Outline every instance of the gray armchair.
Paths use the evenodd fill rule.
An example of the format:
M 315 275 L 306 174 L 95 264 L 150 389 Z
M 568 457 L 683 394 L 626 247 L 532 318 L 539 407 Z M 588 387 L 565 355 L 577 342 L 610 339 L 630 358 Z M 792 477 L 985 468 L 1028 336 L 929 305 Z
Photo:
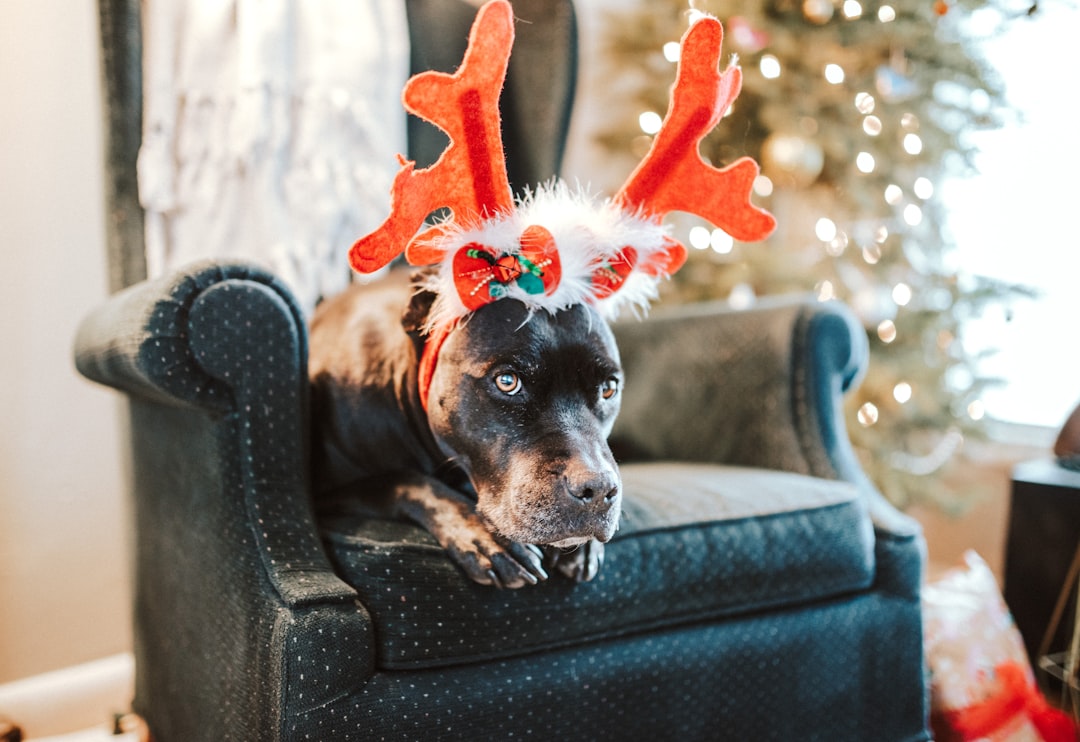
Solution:
M 272 276 L 246 265 L 205 263 L 157 280 L 137 282 L 88 314 L 75 341 L 76 366 L 89 378 L 122 391 L 129 400 L 134 491 L 136 707 L 159 742 L 199 740 L 493 739 L 506 737 L 587 739 L 928 740 L 919 592 L 924 554 L 919 528 L 883 501 L 860 471 L 844 430 L 839 401 L 867 363 L 865 334 L 842 305 L 799 298 L 763 302 L 748 312 L 710 305 L 667 309 L 647 320 L 616 325 L 628 386 L 612 444 L 623 460 L 624 519 L 597 580 L 579 585 L 557 578 L 530 589 L 502 591 L 473 584 L 449 561 L 426 532 L 408 523 L 367 519 L 344 503 L 316 515 L 311 501 L 306 326 L 287 288 Z M 558 168 L 559 147 L 549 142 L 548 155 L 519 170 L 528 181 Z M 410 4 L 411 20 L 420 25 L 421 6 L 448 7 L 434 2 Z M 116 178 L 130 164 L 114 159 Z M 566 123 L 551 128 L 560 143 Z

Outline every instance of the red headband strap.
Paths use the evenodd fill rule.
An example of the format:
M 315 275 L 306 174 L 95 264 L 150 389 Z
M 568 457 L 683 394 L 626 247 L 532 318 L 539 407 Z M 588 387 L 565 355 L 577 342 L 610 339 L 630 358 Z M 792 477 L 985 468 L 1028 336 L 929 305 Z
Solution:
M 420 400 L 423 410 L 427 413 L 430 388 L 440 352 L 445 341 L 456 327 L 456 323 L 446 323 L 433 328 L 427 337 L 418 365 L 418 388 Z

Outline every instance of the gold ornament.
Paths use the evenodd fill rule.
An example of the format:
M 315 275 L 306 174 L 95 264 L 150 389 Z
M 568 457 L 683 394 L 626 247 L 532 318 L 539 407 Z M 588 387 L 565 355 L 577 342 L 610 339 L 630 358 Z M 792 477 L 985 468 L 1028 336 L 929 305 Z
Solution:
M 817 142 L 796 134 L 772 133 L 762 145 L 762 165 L 764 173 L 778 186 L 785 187 L 803 188 L 812 184 L 822 172 L 824 165 L 824 152 Z

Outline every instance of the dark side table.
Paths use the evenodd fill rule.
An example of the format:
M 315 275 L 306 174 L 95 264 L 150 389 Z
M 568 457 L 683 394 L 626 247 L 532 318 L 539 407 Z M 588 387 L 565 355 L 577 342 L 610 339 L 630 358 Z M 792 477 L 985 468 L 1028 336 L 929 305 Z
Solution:
M 1033 667 L 1038 667 L 1038 652 L 1080 541 L 1080 472 L 1063 468 L 1052 460 L 1037 460 L 1016 464 L 1012 478 L 1011 504 L 1005 554 L 1004 597 L 1024 640 Z M 1067 647 L 1072 632 L 1075 596 L 1063 616 L 1050 646 L 1050 651 L 1061 651 Z

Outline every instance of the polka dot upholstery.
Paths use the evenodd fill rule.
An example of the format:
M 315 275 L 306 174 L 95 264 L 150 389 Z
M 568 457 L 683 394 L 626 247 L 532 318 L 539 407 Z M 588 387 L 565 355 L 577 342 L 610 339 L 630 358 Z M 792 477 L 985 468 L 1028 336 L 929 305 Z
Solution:
M 927 740 L 919 600 L 923 544 L 917 526 L 883 504 L 852 469 L 831 410 L 864 361 L 841 310 L 798 300 L 739 313 L 697 310 L 619 329 L 628 374 L 627 401 L 616 435 L 625 455 L 643 460 L 623 467 L 627 497 L 624 520 L 597 581 L 577 586 L 557 577 L 535 588 L 501 592 L 469 583 L 424 532 L 406 523 L 366 521 L 345 505 L 315 518 L 310 504 L 306 327 L 287 290 L 266 273 L 242 265 L 199 264 L 179 274 L 122 291 L 84 320 L 76 341 L 76 365 L 87 377 L 124 391 L 130 402 L 134 500 L 136 709 L 146 717 L 157 740 L 586 739 Z
M 866 742 L 872 740 L 926 740 L 917 709 L 920 703 L 895 684 L 902 677 L 893 661 L 902 652 L 919 652 L 917 637 L 896 632 L 900 614 L 909 622 L 918 610 L 912 605 L 880 596 L 812 604 L 799 611 L 705 622 L 476 665 L 454 665 L 435 671 L 377 672 L 363 688 L 318 711 L 291 720 L 291 739 L 332 740 L 502 740 L 744 740 L 786 742 Z
M 514 656 L 574 643 L 583 643 L 710 618 L 807 603 L 867 588 L 873 581 L 873 537 L 863 502 L 851 485 L 786 473 L 708 465 L 638 464 L 623 467 L 626 507 L 616 538 L 605 548 L 605 563 L 597 579 L 581 586 L 556 576 L 535 588 L 505 592 L 479 586 L 464 578 L 427 532 L 405 523 L 365 520 L 349 510 L 347 498 L 324 525 L 324 536 L 339 574 L 357 589 L 380 638 L 376 651 L 380 668 L 420 668 Z

